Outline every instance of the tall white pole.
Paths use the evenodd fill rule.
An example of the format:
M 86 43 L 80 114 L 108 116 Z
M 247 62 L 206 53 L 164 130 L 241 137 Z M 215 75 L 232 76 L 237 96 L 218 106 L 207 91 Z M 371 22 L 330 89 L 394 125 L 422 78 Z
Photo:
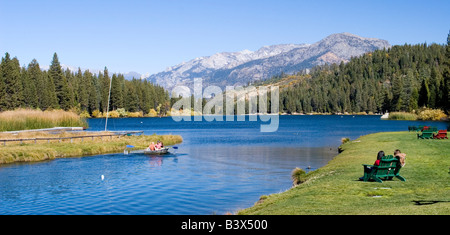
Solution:
M 107 131 L 107 124 L 108 120 L 109 110 L 110 96 L 111 92 L 112 78 L 110 78 L 110 82 L 109 93 L 108 98 L 107 111 L 106 120 L 105 127 L 105 131 Z

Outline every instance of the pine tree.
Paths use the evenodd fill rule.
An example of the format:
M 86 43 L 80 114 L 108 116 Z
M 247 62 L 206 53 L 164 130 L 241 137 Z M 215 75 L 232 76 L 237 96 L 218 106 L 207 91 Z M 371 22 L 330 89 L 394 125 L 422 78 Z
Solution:
M 76 79 L 76 83 L 79 84 L 75 87 L 73 88 L 77 90 L 77 100 L 81 110 L 84 111 L 88 110 L 89 102 L 89 94 L 88 96 L 89 88 L 90 84 L 91 86 L 91 81 L 85 78 L 80 68 L 78 68 L 78 71 L 75 77 Z
M 447 43 L 445 53 L 445 57 L 443 65 L 444 65 L 443 72 L 443 76 L 442 95 L 442 101 L 441 99 L 442 106 L 446 111 L 449 115 L 450 111 L 450 31 L 447 38 Z
M 67 86 L 65 86 L 63 91 L 66 95 L 67 108 L 63 108 L 66 110 L 67 110 L 75 106 L 77 102 L 76 103 L 77 97 L 77 92 L 74 91 L 74 89 L 76 89 L 77 85 L 75 81 L 75 76 L 72 71 L 71 71 L 68 69 L 64 71 L 64 76 Z
M 43 107 L 44 111 L 46 109 L 59 109 L 60 107 L 58 102 L 58 98 L 56 92 L 55 86 L 52 78 L 46 70 L 43 74 L 45 89 L 43 90 L 46 98 L 45 99 Z
M 126 82 L 125 85 L 125 109 L 130 112 L 135 112 L 139 111 L 139 99 L 136 88 L 132 82 Z
M 403 80 L 401 76 L 395 75 L 393 79 L 392 86 L 392 92 L 393 96 L 391 104 L 393 104 L 390 106 L 394 109 L 390 111 L 399 111 L 401 110 L 401 106 L 403 102 L 402 98 L 403 90 Z
M 38 98 L 37 94 L 36 85 L 37 75 L 31 74 L 32 68 L 30 68 L 31 62 L 28 66 L 28 69 L 24 68 L 22 68 L 22 72 L 21 72 L 23 84 L 23 88 L 24 104 L 25 107 L 34 108 L 38 107 Z M 34 59 L 32 62 L 37 63 Z M 36 70 L 32 72 L 36 73 Z
M 65 76 L 64 75 L 58 58 L 57 53 L 54 53 L 53 57 L 48 73 L 50 80 L 52 80 L 54 84 L 55 90 L 56 95 L 58 103 L 58 106 L 63 109 L 66 110 L 70 109 L 72 105 L 71 103 L 71 99 L 67 81 Z
M 418 105 L 421 107 L 425 107 L 428 105 L 430 98 L 430 94 L 427 79 L 423 79 L 422 82 L 421 87 L 419 92 Z
M 104 72 L 104 73 L 101 77 L 99 74 L 100 96 L 100 107 L 102 111 L 102 112 L 106 113 L 107 112 L 108 104 L 108 100 L 110 85 L 111 81 L 109 75 L 107 67 L 105 67 Z
M 23 87 L 21 73 L 20 65 L 18 59 L 16 58 L 11 59 L 9 53 L 6 53 L 0 65 L 1 69 L 0 79 L 3 83 L 2 88 L 0 95 L 0 110 L 9 110 L 14 109 L 20 107 L 23 103 Z
M 88 93 L 88 110 L 90 114 L 91 112 L 91 115 L 94 110 L 98 110 L 100 109 L 98 92 L 97 87 L 97 77 L 92 74 L 88 69 L 84 74 L 84 81 L 87 86 L 86 89 Z
M 123 108 L 124 107 L 123 103 L 123 85 L 124 79 L 123 75 L 116 76 L 118 75 L 114 74 L 113 74 L 111 83 L 111 106 L 112 110 L 115 110 L 119 108 Z

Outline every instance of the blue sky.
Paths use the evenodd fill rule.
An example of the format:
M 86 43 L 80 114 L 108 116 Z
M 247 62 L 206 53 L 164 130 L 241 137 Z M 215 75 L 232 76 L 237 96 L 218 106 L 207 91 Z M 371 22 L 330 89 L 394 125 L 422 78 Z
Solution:
M 358 1 L 354 0 L 342 1 L 320 0 L 316 1 L 282 0 L 176 0 L 144 1 L 130 0 L 122 1 L 78 0 L 74 1 L 54 0 L 29 1 L 23 0 L 0 0 L 0 54 L 2 58 L 6 51 L 19 59 L 21 64 L 26 66 L 34 58 L 43 66 L 50 64 L 53 53 L 57 52 L 61 63 L 82 68 L 102 69 L 106 66 L 112 72 L 121 72 L 158 73 L 166 68 L 197 57 L 210 55 L 220 52 L 240 51 L 245 49 L 256 50 L 263 46 L 287 43 L 314 43 L 333 33 L 347 32 L 365 37 L 386 39 L 393 45 L 408 43 L 413 44 L 426 42 L 444 44 L 450 29 L 450 0 L 413 1 L 394 0 Z

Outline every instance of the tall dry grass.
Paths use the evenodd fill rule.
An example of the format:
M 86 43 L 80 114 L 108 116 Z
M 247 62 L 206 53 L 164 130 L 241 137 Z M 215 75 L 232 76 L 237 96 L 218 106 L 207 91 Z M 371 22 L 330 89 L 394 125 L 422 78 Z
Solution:
M 9 131 L 24 130 L 37 129 L 57 127 L 87 127 L 88 125 L 86 120 L 78 115 L 76 113 L 62 110 L 50 110 L 45 111 L 29 109 L 19 109 L 11 111 L 0 112 L 0 131 Z
M 413 113 L 403 112 L 392 112 L 391 114 L 390 112 L 388 119 L 391 120 L 417 120 L 417 115 Z

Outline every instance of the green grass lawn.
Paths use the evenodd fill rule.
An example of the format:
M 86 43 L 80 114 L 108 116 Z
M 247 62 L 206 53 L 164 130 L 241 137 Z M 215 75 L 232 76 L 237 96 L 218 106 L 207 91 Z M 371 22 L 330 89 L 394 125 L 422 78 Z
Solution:
M 266 215 L 275 214 L 291 215 L 304 214 L 327 214 L 350 215 L 369 214 L 382 215 L 386 214 L 393 215 L 433 214 L 450 215 L 450 140 L 427 140 L 417 139 L 416 133 L 408 132 L 387 132 L 368 135 L 342 145 L 344 151 L 332 160 L 325 166 L 308 174 L 306 182 L 282 193 L 265 196 L 262 203 L 257 203 L 253 207 L 239 211 L 238 214 L 262 214 Z M 400 174 L 407 179 L 405 183 L 396 178 L 391 181 L 386 181 L 382 183 L 372 182 L 365 182 L 357 180 L 364 174 L 362 164 L 374 164 L 378 151 L 382 150 L 388 155 L 393 155 L 394 149 L 399 149 L 406 154 L 406 165 L 401 169 Z

